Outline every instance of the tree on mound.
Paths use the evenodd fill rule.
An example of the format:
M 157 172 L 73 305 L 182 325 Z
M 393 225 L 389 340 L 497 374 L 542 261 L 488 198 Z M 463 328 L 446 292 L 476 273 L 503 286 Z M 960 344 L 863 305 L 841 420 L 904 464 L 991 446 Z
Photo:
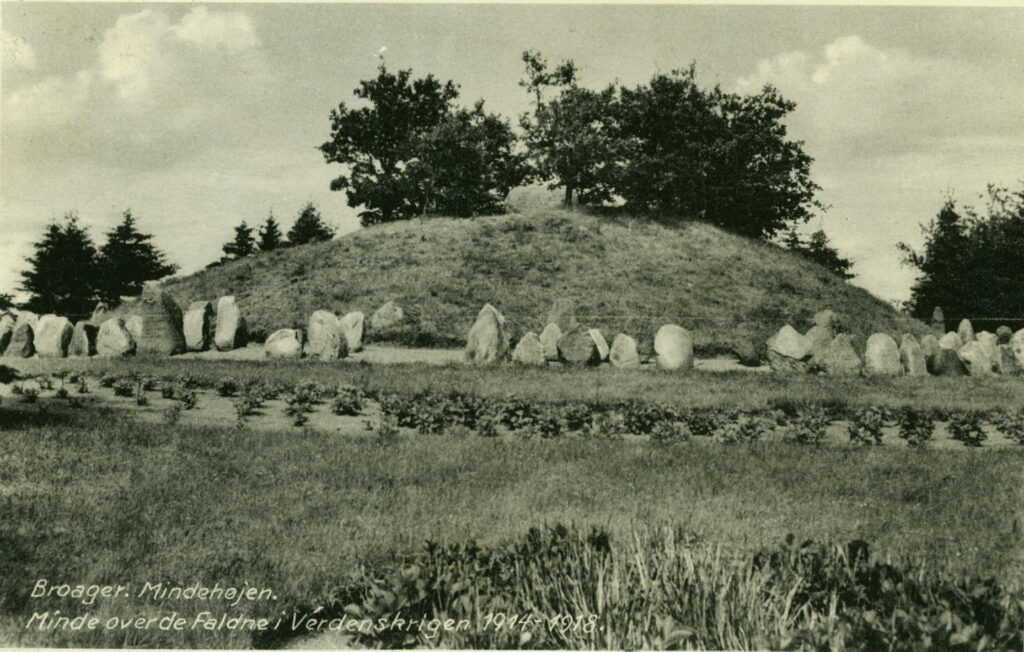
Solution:
M 315 242 L 330 241 L 334 236 L 334 230 L 325 223 L 314 203 L 310 202 L 304 206 L 288 234 L 287 246 L 300 245 Z
M 258 247 L 261 252 L 270 251 L 287 246 L 280 228 L 271 211 L 267 219 L 261 227 L 259 233 Z
M 850 272 L 853 262 L 839 255 L 838 250 L 831 246 L 828 235 L 821 229 L 811 234 L 807 239 L 802 238 L 795 228 L 790 228 L 781 239 L 785 247 L 824 267 L 844 280 L 853 279 L 856 275 Z
M 165 254 L 157 249 L 151 242 L 152 235 L 140 232 L 136 227 L 135 219 L 130 209 L 123 212 L 123 221 L 108 233 L 106 242 L 99 251 L 98 268 L 98 281 L 101 298 L 112 305 L 117 303 L 120 296 L 132 296 L 140 294 L 145 282 L 162 278 L 174 273 L 178 267 L 167 262 Z
M 331 139 L 319 146 L 327 162 L 347 165 L 347 172 L 331 182 L 331 190 L 345 190 L 350 207 L 362 206 L 361 223 L 367 225 L 433 214 L 468 216 L 494 212 L 494 196 L 502 196 L 515 183 L 515 137 L 506 121 L 484 113 L 481 102 L 471 111 L 457 111 L 453 104 L 458 97 L 458 88 L 451 80 L 443 84 L 431 75 L 413 80 L 410 69 L 391 74 L 382 63 L 374 80 L 363 80 L 353 94 L 370 105 L 355 109 L 340 104 L 331 114 Z
M 233 239 L 221 247 L 225 255 L 221 258 L 222 262 L 239 259 L 256 253 L 256 243 L 253 233 L 254 229 L 248 226 L 246 222 L 242 221 L 235 229 L 235 234 Z
M 54 222 L 48 225 L 42 239 L 34 244 L 35 254 L 25 260 L 31 267 L 21 273 L 23 280 L 20 288 L 32 295 L 25 304 L 26 309 L 39 313 L 53 313 L 67 316 L 78 317 L 90 314 L 95 303 L 97 292 L 97 251 L 86 229 L 79 225 L 78 218 L 74 213 L 67 213 L 62 224 Z

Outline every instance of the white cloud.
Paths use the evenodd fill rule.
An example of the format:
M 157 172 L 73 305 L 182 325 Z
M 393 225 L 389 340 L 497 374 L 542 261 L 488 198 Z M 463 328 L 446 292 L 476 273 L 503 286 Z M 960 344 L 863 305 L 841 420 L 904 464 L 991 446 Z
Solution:
M 188 14 L 173 28 L 176 35 L 182 40 L 210 49 L 222 49 L 232 52 L 242 51 L 258 47 L 260 43 L 248 15 L 237 12 L 221 12 L 211 13 L 204 7 L 197 7 Z
M 0 30 L 0 52 L 2 52 L 2 59 L 4 64 L 9 64 L 16 67 L 30 70 L 36 68 L 36 59 L 34 51 L 30 44 L 23 38 L 10 34 L 6 31 Z

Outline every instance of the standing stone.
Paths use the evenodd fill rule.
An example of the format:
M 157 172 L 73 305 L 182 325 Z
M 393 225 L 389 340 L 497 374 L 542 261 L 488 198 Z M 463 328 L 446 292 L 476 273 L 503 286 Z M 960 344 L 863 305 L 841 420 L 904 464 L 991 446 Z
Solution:
M 96 343 L 99 327 L 88 321 L 82 320 L 75 324 L 70 344 L 68 350 L 68 355 L 78 357 L 87 357 L 96 355 L 97 351 L 97 347 Z
M 955 350 L 944 348 L 939 348 L 934 355 L 927 359 L 927 365 L 929 373 L 936 376 L 957 377 L 963 376 L 967 374 L 966 367 Z
M 760 366 L 760 357 L 757 349 L 753 341 L 748 338 L 741 338 L 733 343 L 731 348 L 732 352 L 736 357 L 739 364 L 749 367 L 756 367 Z
M 808 330 L 804 337 L 810 349 L 811 357 L 813 366 L 820 366 L 820 359 L 831 344 L 834 338 L 835 334 L 831 327 L 817 324 Z
M 335 360 L 346 357 L 348 352 L 346 339 L 342 331 L 340 321 L 334 313 L 318 309 L 311 314 L 308 324 L 306 348 L 306 354 L 327 361 Z
M 271 334 L 264 343 L 264 350 L 266 358 L 300 358 L 303 352 L 302 339 L 302 331 L 295 329 L 281 329 Z
M 401 324 L 405 318 L 405 313 L 402 308 L 392 301 L 388 301 L 374 312 L 370 319 L 370 328 L 374 331 L 383 331 Z
M 163 355 L 173 355 L 185 351 L 185 343 L 182 331 L 182 313 L 177 304 L 169 294 L 158 287 L 149 285 L 144 287 L 142 295 L 130 308 L 130 316 L 126 323 L 136 342 L 138 353 L 153 353 Z
M 508 352 L 509 340 L 505 327 L 505 319 L 495 307 L 488 303 L 480 311 L 467 336 L 467 343 L 464 353 L 464 360 L 471 363 L 486 364 L 497 362 L 505 358 Z
M 972 341 L 965 344 L 958 352 L 959 357 L 963 361 L 970 376 L 987 376 L 993 374 L 993 362 L 980 344 L 976 341 Z
M 654 337 L 654 347 L 659 368 L 669 370 L 688 370 L 694 367 L 694 354 L 692 338 L 688 331 L 677 325 L 670 324 L 661 326 Z
M 31 324 L 27 322 L 16 323 L 9 342 L 4 352 L 4 358 L 28 358 L 35 354 L 34 339 L 34 330 Z
M 1024 327 L 1016 332 L 1014 334 L 1011 338 L 1009 345 L 1016 359 L 1017 363 L 1020 367 L 1024 368 Z
M 856 376 L 861 374 L 863 363 L 855 350 L 851 336 L 846 333 L 841 333 L 834 338 L 820 358 L 818 365 L 828 376 Z
M 546 359 L 550 361 L 558 360 L 558 340 L 562 337 L 562 332 L 558 325 L 554 323 L 549 323 L 543 330 L 540 337 Z
M 891 336 L 883 333 L 875 333 L 869 337 L 865 348 L 864 371 L 866 375 L 891 376 L 898 376 L 903 374 L 903 367 L 900 361 L 899 350 L 895 341 Z
M 348 349 L 350 353 L 361 351 L 363 347 L 364 321 L 364 313 L 357 311 L 347 313 L 340 321 L 343 333 L 346 339 Z
M 905 374 L 912 376 L 923 376 L 928 375 L 925 355 L 923 349 L 912 334 L 907 333 L 903 335 L 899 349 L 900 360 Z
M 123 357 L 133 355 L 136 351 L 136 342 L 127 328 L 124 320 L 118 317 L 113 317 L 105 321 L 100 325 L 97 337 L 97 355 L 104 357 Z
M 975 334 L 971 322 L 966 318 L 961 320 L 958 326 L 957 333 L 962 341 L 965 345 L 970 342 L 975 340 Z
M 802 373 L 807 371 L 811 355 L 811 346 L 806 337 L 798 332 L 787 323 L 774 335 L 767 341 L 768 359 L 772 370 L 781 373 Z
M 67 351 L 73 332 L 73 327 L 70 321 L 65 317 L 52 314 L 48 314 L 40 317 L 34 332 L 34 345 L 38 356 L 42 358 L 60 358 L 67 357 Z
M 611 364 L 617 368 L 624 369 L 634 369 L 640 367 L 640 361 L 637 349 L 637 343 L 633 338 L 625 334 L 620 333 L 614 338 L 610 348 L 609 357 Z
M 30 325 L 34 331 L 37 325 L 39 319 L 38 315 L 30 311 L 24 310 L 16 310 L 16 320 L 15 327 L 21 324 L 26 323 Z
M 575 315 L 575 302 L 570 298 L 559 298 L 554 301 L 547 317 L 547 323 L 555 323 L 559 328 L 561 333 L 566 333 L 579 325 Z
M 16 319 L 12 314 L 5 313 L 0 318 L 0 355 L 2 355 L 10 341 L 12 336 L 16 321 Z
M 840 329 L 840 321 L 838 315 L 830 309 L 826 309 L 815 313 L 812 319 L 814 326 L 820 326 L 832 333 Z
M 588 329 L 588 333 L 594 341 L 600 354 L 602 361 L 607 361 L 609 356 L 610 350 L 606 340 L 599 329 Z
M 557 347 L 560 360 L 568 364 L 579 365 L 596 365 L 600 363 L 600 353 L 592 337 L 582 327 L 576 327 L 561 336 L 557 343 Z
M 1020 375 L 1022 371 L 1021 367 L 1017 362 L 1012 350 L 1009 345 L 998 345 L 998 352 L 999 358 L 997 362 L 997 369 L 1000 374 L 1011 376 L 1015 376 Z
M 1001 359 L 1001 355 L 998 348 L 998 339 L 995 334 L 985 331 L 981 331 L 976 334 L 976 340 L 982 349 L 992 362 L 994 366 L 998 367 Z
M 212 329 L 214 318 L 212 303 L 208 301 L 194 301 L 189 306 L 183 318 L 183 328 L 186 347 L 188 351 L 204 351 L 208 349 L 212 340 Z
M 941 307 L 937 306 L 933 309 L 932 322 L 932 326 L 934 330 L 939 333 L 945 333 L 946 331 L 944 314 Z
M 547 360 L 541 340 L 535 332 L 529 330 L 520 340 L 517 344 L 512 354 L 512 360 L 517 363 L 525 365 L 536 366 L 546 366 Z
M 926 360 L 933 356 L 939 348 L 938 338 L 934 335 L 929 333 L 922 337 L 920 345 Z
M 247 333 L 245 320 L 237 303 L 234 296 L 224 296 L 217 299 L 216 324 L 214 338 L 214 344 L 219 351 L 228 351 L 246 345 Z
M 1009 344 L 1010 341 L 1013 335 L 1013 332 L 1011 328 L 1005 325 L 1002 325 L 997 328 L 996 333 L 997 338 L 1000 345 Z
M 965 344 L 958 334 L 951 331 L 942 336 L 938 341 L 939 348 L 947 349 L 957 351 Z

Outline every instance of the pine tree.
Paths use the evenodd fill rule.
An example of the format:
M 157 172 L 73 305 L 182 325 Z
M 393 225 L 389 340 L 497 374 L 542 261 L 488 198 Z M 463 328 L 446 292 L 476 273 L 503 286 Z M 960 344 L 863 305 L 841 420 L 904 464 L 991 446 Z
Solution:
M 117 302 L 121 296 L 132 296 L 140 294 L 145 282 L 162 278 L 174 273 L 178 267 L 167 262 L 165 254 L 154 247 L 151 242 L 152 235 L 140 232 L 136 227 L 135 219 L 129 209 L 124 212 L 122 222 L 106 234 L 106 242 L 99 251 L 99 274 L 100 294 L 104 300 L 113 304 Z
M 289 246 L 332 240 L 335 231 L 325 224 L 315 204 L 309 202 L 303 208 L 288 234 L 288 242 Z
M 73 320 L 90 315 L 96 299 L 97 273 L 97 251 L 86 229 L 79 225 L 77 216 L 73 213 L 67 213 L 62 224 L 54 222 L 48 225 L 42 240 L 33 244 L 36 253 L 25 261 L 30 264 L 30 268 L 22 273 L 23 281 L 20 288 L 32 295 L 25 305 L 26 309 L 41 313 L 53 313 L 66 316 Z
M 239 226 L 235 227 L 235 235 L 233 240 L 226 244 L 221 248 L 226 255 L 221 259 L 225 261 L 237 259 L 252 255 L 256 252 L 256 243 L 253 233 L 253 228 L 248 226 L 244 220 Z
M 283 235 L 280 230 L 279 226 L 271 212 L 259 232 L 260 239 L 258 245 L 260 251 L 271 251 L 286 246 Z

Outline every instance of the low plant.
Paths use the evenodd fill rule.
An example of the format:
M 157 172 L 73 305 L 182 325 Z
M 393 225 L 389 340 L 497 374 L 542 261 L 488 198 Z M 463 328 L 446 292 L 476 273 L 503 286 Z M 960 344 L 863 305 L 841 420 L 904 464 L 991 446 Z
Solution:
M 239 384 L 234 378 L 227 378 L 222 380 L 216 385 L 216 390 L 219 396 L 224 397 L 233 397 L 239 390 Z
M 83 375 L 77 377 L 75 381 L 76 391 L 80 394 L 85 394 L 90 392 L 90 390 L 85 376 Z
M 37 383 L 42 390 L 52 390 L 54 386 L 53 378 L 49 376 L 45 375 L 41 375 L 36 378 Z
M 528 437 L 539 437 L 543 439 L 547 439 L 556 438 L 562 436 L 567 429 L 564 418 L 556 406 L 547 406 L 537 414 L 534 419 L 524 430 L 524 435 Z
M 1001 414 L 998 419 L 997 424 L 998 429 L 1009 439 L 1016 442 L 1017 444 L 1024 445 L 1024 408 L 1013 412 L 1007 411 Z
M 358 388 L 348 385 L 339 387 L 330 407 L 332 413 L 341 416 L 355 416 L 361 413 L 362 409 L 362 393 Z
M 39 390 L 33 387 L 23 387 L 20 393 L 21 401 L 28 404 L 33 404 L 37 402 L 39 394 Z
M 59 387 L 55 394 L 55 397 L 61 399 L 66 399 L 70 396 L 68 390 L 64 387 Z
M 163 412 L 163 418 L 165 422 L 171 425 L 177 424 L 180 420 L 183 407 L 180 402 L 175 402 L 168 406 Z
M 849 439 L 853 443 L 865 445 L 881 445 L 883 436 L 884 415 L 880 409 L 872 406 L 855 410 L 850 416 L 848 426 Z
M 197 405 L 197 396 L 195 391 L 191 389 L 187 389 L 180 387 L 175 389 L 175 397 L 184 410 L 191 410 Z
M 934 424 L 932 415 L 928 412 L 910 407 L 906 407 L 898 412 L 897 421 L 900 437 L 907 441 L 908 445 L 915 448 L 924 446 L 933 438 Z
M 125 378 L 117 379 L 112 387 L 115 395 L 121 397 L 132 397 L 135 393 L 135 384 L 132 380 Z
M 24 386 L 20 383 L 16 383 L 12 385 L 11 390 L 12 394 L 15 395 L 20 396 L 24 394 Z
M 119 378 L 117 375 L 112 374 L 108 373 L 103 375 L 100 379 L 99 383 L 101 387 L 107 388 L 111 388 L 118 382 Z
M 724 423 L 723 419 L 726 418 L 728 413 L 723 413 L 713 409 L 705 408 L 695 408 L 687 411 L 683 416 L 683 418 L 693 435 L 701 437 L 710 437 L 714 435 L 717 429 Z
M 386 447 L 393 446 L 399 443 L 400 439 L 398 426 L 394 417 L 385 414 L 375 426 L 371 421 L 367 421 L 367 425 L 375 434 L 375 443 L 379 446 Z
M 684 442 L 689 440 L 692 435 L 688 425 L 684 422 L 665 419 L 657 422 L 651 430 L 650 435 L 651 440 L 655 442 Z
M 955 411 L 951 414 L 948 426 L 950 434 L 954 440 L 962 442 L 966 447 L 980 447 L 987 438 L 983 428 L 982 414 L 973 410 Z
M 308 422 L 308 415 L 313 412 L 314 399 L 310 392 L 297 388 L 297 390 L 286 398 L 285 415 L 289 417 L 294 425 L 299 428 Z
M 611 439 L 621 437 L 623 433 L 628 432 L 625 416 L 617 410 L 611 410 L 607 411 L 597 411 L 591 414 L 590 420 L 582 430 L 581 433 L 585 437 L 597 439 Z
M 161 394 L 162 398 L 171 400 L 175 398 L 176 389 L 175 385 L 169 382 L 166 382 L 161 385 Z

